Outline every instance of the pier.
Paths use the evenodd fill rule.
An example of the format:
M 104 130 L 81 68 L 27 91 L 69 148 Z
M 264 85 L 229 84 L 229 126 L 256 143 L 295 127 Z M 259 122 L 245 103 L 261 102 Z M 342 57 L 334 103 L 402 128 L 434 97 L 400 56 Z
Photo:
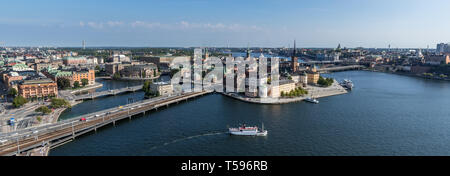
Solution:
M 79 136 L 94 131 L 96 132 L 98 128 L 111 124 L 116 125 L 116 122 L 125 119 L 130 119 L 134 116 L 145 113 L 152 110 L 158 110 L 158 108 L 168 107 L 172 104 L 177 104 L 181 102 L 211 93 L 213 91 L 205 91 L 201 92 L 193 92 L 174 95 L 145 100 L 122 106 L 105 110 L 98 112 L 84 115 L 55 123 L 40 126 L 4 134 L 0 138 L 3 141 L 0 144 L 0 156 L 8 156 L 21 155 L 24 153 L 28 153 L 37 148 L 48 147 L 51 149 L 64 144 L 73 140 Z M 82 118 L 86 120 L 81 121 Z

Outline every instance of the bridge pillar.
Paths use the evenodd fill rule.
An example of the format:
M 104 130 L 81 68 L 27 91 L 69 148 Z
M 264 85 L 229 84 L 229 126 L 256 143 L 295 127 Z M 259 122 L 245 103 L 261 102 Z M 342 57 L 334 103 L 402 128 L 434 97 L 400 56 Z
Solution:
M 115 127 L 115 123 L 116 121 L 114 119 L 113 124 L 114 128 Z

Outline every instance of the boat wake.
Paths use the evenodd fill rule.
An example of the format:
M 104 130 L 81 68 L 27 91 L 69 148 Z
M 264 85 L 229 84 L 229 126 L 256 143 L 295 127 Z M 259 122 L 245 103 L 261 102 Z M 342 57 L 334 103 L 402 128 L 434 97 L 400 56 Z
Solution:
M 158 145 L 153 147 L 148 150 L 144 151 L 146 152 L 150 152 L 158 148 L 162 147 L 176 143 L 184 141 L 189 140 L 206 136 L 210 136 L 226 134 L 229 132 L 211 132 L 209 133 L 208 133 L 197 135 L 185 137 L 173 140 L 174 141 L 167 142 L 161 145 Z

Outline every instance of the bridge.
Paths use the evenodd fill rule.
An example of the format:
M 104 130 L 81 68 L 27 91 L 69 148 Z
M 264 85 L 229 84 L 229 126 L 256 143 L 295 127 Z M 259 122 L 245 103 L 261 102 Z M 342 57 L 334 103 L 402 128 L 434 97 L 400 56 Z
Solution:
M 98 92 L 89 93 L 89 94 L 78 95 L 74 96 L 72 100 L 78 101 L 81 100 L 94 99 L 99 97 L 108 96 L 112 96 L 128 92 L 133 92 L 141 90 L 143 87 L 143 85 L 138 85 L 140 86 L 128 87 L 127 87 L 119 89 L 110 90 Z
M 347 66 L 337 66 L 325 68 L 320 68 L 316 70 L 321 73 L 328 72 L 340 71 L 353 70 L 357 70 L 365 68 L 365 66 L 359 65 L 351 65 Z M 300 70 L 299 68 L 299 72 L 307 71 L 307 69 L 305 68 L 301 68 Z
M 339 71 L 354 70 L 358 70 L 366 67 L 362 66 L 363 65 L 350 65 L 348 66 L 339 66 L 335 67 L 321 68 L 317 70 L 320 72 L 330 72 Z
M 9 156 L 20 155 L 36 148 L 50 145 L 50 149 L 71 141 L 75 139 L 75 137 L 94 131 L 106 125 L 112 124 L 115 126 L 116 122 L 127 118 L 131 120 L 132 117 L 140 114 L 144 114 L 149 111 L 164 107 L 169 107 L 169 105 L 189 100 L 190 99 L 212 93 L 212 91 L 205 91 L 201 92 L 191 92 L 145 100 L 122 106 L 84 115 L 55 123 L 39 126 L 4 134 L 0 134 L 0 156 Z M 85 118 L 85 121 L 81 121 L 80 118 Z

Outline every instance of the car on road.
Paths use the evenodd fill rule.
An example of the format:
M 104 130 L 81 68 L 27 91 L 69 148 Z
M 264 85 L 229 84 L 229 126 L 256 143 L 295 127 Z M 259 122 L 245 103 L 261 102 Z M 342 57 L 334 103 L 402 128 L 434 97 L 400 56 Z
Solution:
M 86 121 L 86 118 L 83 117 L 79 120 L 82 121 Z
M 1 144 L 4 144 L 9 140 L 3 139 L 1 140 L 0 141 Z
M 96 114 L 95 117 L 100 117 L 100 115 L 98 114 Z

